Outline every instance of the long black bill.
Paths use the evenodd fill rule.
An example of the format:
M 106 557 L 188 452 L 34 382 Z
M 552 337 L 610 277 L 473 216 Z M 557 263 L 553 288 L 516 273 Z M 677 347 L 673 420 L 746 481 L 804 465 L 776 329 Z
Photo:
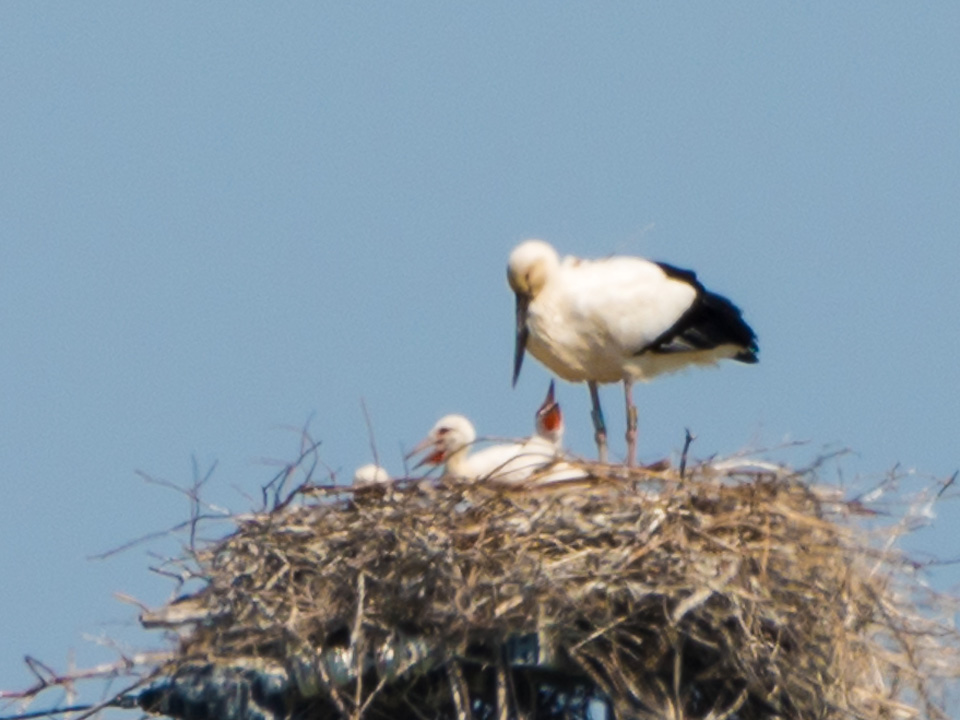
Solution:
M 529 302 L 529 297 L 517 293 L 516 298 L 516 332 L 514 365 L 512 383 L 515 387 L 523 362 L 529 331 L 527 327 L 527 314 Z

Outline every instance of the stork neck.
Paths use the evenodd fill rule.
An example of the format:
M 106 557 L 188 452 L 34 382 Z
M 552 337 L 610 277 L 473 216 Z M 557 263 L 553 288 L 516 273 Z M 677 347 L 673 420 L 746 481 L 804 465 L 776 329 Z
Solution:
M 466 471 L 468 448 L 467 446 L 463 446 L 448 456 L 445 467 L 447 474 L 458 477 L 467 477 Z

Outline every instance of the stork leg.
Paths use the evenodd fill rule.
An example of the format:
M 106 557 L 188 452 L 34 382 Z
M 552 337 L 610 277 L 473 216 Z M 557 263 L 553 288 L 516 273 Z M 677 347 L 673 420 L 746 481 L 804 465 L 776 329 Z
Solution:
M 588 383 L 592 404 L 591 416 L 593 421 L 595 432 L 595 440 L 597 445 L 599 462 L 603 463 L 607 463 L 607 438 L 605 425 L 602 411 L 600 405 L 597 383 L 594 381 L 589 381 Z
M 624 379 L 624 387 L 626 403 L 627 427 L 626 435 L 627 449 L 627 454 L 626 463 L 628 467 L 633 467 L 636 462 L 636 452 L 638 433 L 638 416 L 637 409 L 632 400 L 632 393 L 633 379 Z

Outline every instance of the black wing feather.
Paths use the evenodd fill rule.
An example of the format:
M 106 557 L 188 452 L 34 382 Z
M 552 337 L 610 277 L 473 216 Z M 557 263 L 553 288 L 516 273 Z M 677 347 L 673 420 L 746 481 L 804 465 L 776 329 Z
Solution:
M 668 353 L 710 349 L 727 344 L 738 345 L 744 349 L 732 359 L 747 363 L 757 363 L 758 344 L 755 333 L 743 319 L 740 309 L 725 297 L 707 290 L 698 280 L 694 272 L 663 263 L 657 263 L 667 276 L 689 284 L 695 288 L 697 294 L 693 303 L 673 325 L 637 354 L 645 352 Z

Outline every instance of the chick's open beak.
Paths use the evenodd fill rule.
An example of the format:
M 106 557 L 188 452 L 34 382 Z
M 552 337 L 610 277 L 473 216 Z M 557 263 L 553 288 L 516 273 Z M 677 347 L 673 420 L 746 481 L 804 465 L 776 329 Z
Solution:
M 427 464 L 434 465 L 438 465 L 443 462 L 445 458 L 445 454 L 443 450 L 436 447 L 435 438 L 428 436 L 415 446 L 411 451 L 405 455 L 405 459 L 408 460 L 430 448 L 434 448 L 434 452 L 426 454 L 411 470 L 415 470 Z
M 555 399 L 555 382 L 551 380 L 548 390 L 547 396 L 537 412 L 537 416 L 543 427 L 549 431 L 553 431 L 560 427 L 562 420 L 562 416 L 559 403 Z
M 539 410 L 541 412 L 545 411 L 556 404 L 555 395 L 555 382 L 552 378 L 548 388 L 548 392 L 544 401 Z

